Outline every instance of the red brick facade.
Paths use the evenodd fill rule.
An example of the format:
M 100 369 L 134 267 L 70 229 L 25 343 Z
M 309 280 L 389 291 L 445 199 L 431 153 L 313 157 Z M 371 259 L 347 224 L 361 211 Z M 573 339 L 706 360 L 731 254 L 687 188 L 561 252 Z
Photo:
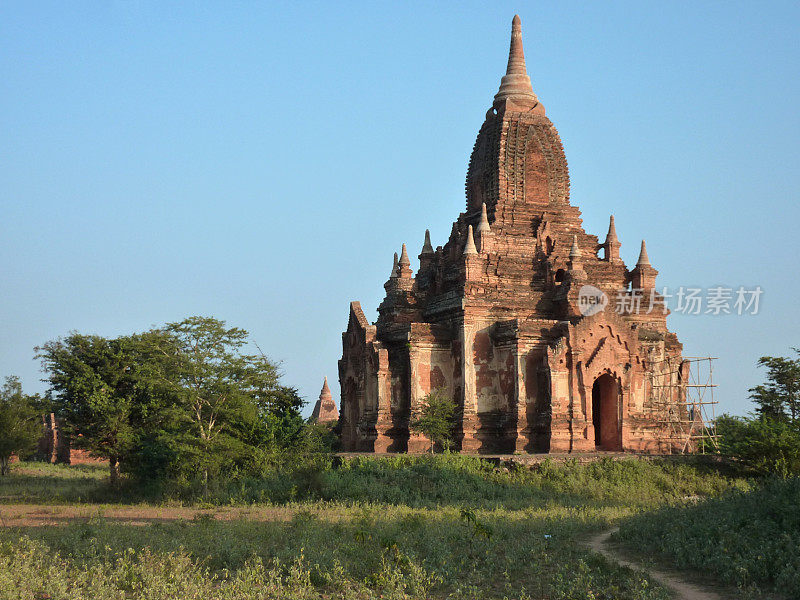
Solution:
M 604 244 L 583 230 L 579 209 L 569 203 L 569 173 L 560 137 L 534 93 L 525 67 L 519 18 L 515 16 L 507 72 L 480 129 L 469 164 L 466 185 L 466 211 L 460 214 L 446 243 L 434 250 L 427 232 L 414 277 L 405 245 L 390 274 L 376 324 L 369 324 L 358 302 L 352 302 L 339 368 L 341 396 L 339 428 L 344 451 L 411 452 L 427 450 L 429 442 L 409 430 L 409 422 L 421 399 L 433 389 L 445 387 L 459 406 L 456 446 L 466 452 L 516 452 L 622 450 L 661 452 L 671 446 L 653 397 L 652 382 L 655 374 L 672 373 L 667 378 L 675 387 L 675 407 L 680 409 L 682 364 L 680 342 L 666 328 L 666 315 L 654 290 L 657 271 L 650 265 L 643 242 L 638 265 L 630 271 L 621 260 L 613 218 Z M 611 304 L 591 315 L 579 290 L 588 284 L 604 291 Z M 641 289 L 641 310 L 615 311 L 619 289 Z

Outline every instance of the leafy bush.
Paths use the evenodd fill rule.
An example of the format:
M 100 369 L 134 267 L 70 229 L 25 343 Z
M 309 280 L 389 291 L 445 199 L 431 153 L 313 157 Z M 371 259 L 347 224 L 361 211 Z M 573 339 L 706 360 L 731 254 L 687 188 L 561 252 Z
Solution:
M 738 460 L 760 473 L 777 475 L 784 478 L 794 475 L 800 475 L 800 423 L 766 417 L 750 418 L 743 418 L 724 415 L 717 420 L 716 424 L 721 453 Z
M 452 433 L 454 417 L 457 407 L 456 403 L 448 394 L 446 388 L 437 388 L 420 400 L 421 409 L 411 423 L 411 430 L 422 434 L 430 440 L 430 450 L 432 454 L 436 445 L 448 452 L 452 443 Z
M 38 397 L 24 394 L 18 378 L 12 376 L 5 378 L 5 382 L 0 388 L 0 476 L 6 476 L 9 472 L 10 459 L 13 454 L 19 455 L 29 453 L 35 446 L 37 441 L 41 435 L 41 421 L 37 411 Z
M 800 521 L 800 477 L 785 480 L 773 479 L 760 488 L 744 493 L 732 493 L 694 505 L 678 506 L 636 516 L 621 525 L 617 538 L 640 554 L 643 549 L 655 551 L 681 569 L 689 568 L 713 574 L 723 581 L 744 588 L 776 589 L 792 598 L 800 597 Z

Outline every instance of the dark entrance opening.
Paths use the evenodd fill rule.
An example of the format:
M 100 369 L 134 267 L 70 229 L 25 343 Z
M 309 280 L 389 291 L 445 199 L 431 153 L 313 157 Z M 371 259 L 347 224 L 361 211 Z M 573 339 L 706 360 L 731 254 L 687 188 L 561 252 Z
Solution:
M 598 450 L 622 450 L 619 417 L 619 397 L 617 381 L 609 374 L 604 374 L 596 379 L 592 388 L 592 418 L 595 435 L 595 445 Z

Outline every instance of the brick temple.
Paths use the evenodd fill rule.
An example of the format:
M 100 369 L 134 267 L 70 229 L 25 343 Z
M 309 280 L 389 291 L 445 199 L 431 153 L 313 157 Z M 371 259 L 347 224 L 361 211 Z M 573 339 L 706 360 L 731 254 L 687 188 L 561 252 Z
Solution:
M 525 64 L 519 16 L 513 18 L 508 67 L 475 142 L 466 177 L 466 208 L 453 224 L 447 243 L 434 249 L 427 231 L 414 275 L 405 244 L 394 262 L 376 323 L 368 322 L 358 302 L 352 302 L 340 363 L 341 409 L 339 428 L 344 451 L 417 452 L 428 449 L 428 441 L 408 428 L 427 393 L 443 387 L 458 406 L 454 435 L 456 448 L 466 452 L 667 451 L 671 444 L 661 406 L 656 404 L 653 381 L 666 381 L 673 389 L 666 412 L 682 411 L 685 375 L 682 346 L 666 326 L 667 307 L 655 289 L 657 271 L 651 266 L 643 240 L 637 264 L 630 270 L 622 261 L 613 215 L 604 242 L 583 230 L 580 210 L 569 203 L 570 176 L 560 136 L 532 88 Z

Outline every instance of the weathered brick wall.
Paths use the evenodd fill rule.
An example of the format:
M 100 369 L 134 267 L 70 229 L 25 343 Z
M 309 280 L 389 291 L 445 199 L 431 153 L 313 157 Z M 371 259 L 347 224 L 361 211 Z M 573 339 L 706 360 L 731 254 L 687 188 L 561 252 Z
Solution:
M 97 463 L 105 462 L 104 460 L 93 457 L 87 452 L 83 450 L 72 448 L 69 437 L 63 433 L 62 422 L 51 413 L 42 416 L 42 435 L 37 445 L 37 454 L 36 458 L 52 463 L 76 464 Z

